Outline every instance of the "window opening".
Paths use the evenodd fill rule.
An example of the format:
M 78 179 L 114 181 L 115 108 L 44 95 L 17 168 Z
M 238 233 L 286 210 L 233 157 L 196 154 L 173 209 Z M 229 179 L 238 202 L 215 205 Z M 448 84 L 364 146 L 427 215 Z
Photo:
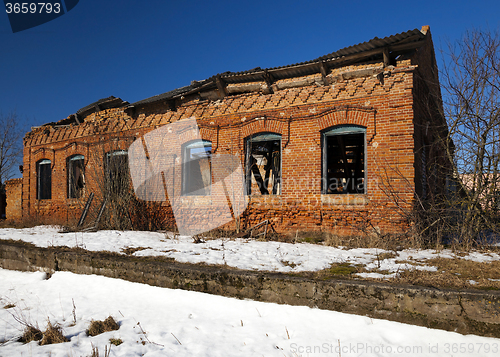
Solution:
M 366 129 L 364 128 L 352 125 L 342 125 L 329 130 L 323 133 L 323 193 L 328 194 L 356 194 L 365 193 L 366 174 L 365 165 L 365 137 Z
M 42 159 L 37 164 L 37 199 L 41 200 L 46 199 L 51 199 L 51 161 L 47 159 Z
M 194 195 L 205 196 L 211 194 L 212 175 L 211 172 L 211 157 L 212 145 L 210 141 L 202 140 L 197 140 L 183 146 L 182 155 L 183 170 L 182 173 L 182 195 Z
M 105 168 L 106 175 L 105 175 L 107 194 L 120 195 L 129 193 L 130 181 L 128 159 L 128 153 L 124 150 L 119 150 L 111 152 L 106 153 Z
M 67 167 L 68 175 L 68 198 L 79 198 L 82 196 L 85 183 L 84 164 L 84 155 L 74 155 L 68 159 Z
M 257 134 L 247 139 L 246 178 L 247 194 L 252 194 L 252 188 L 258 189 L 257 194 L 268 195 L 270 194 L 277 195 L 281 194 L 281 135 L 272 133 Z

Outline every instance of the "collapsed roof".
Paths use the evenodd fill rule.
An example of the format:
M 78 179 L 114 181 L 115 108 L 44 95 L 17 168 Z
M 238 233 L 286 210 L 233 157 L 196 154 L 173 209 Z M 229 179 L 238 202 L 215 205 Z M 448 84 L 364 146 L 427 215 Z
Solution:
M 252 82 L 265 82 L 270 86 L 275 80 L 305 76 L 318 73 L 325 77 L 329 70 L 347 65 L 374 60 L 383 60 L 387 66 L 398 56 L 422 46 L 428 31 L 428 26 L 424 26 L 421 30 L 416 29 L 380 39 L 376 37 L 366 42 L 344 48 L 310 61 L 278 67 L 263 69 L 259 67 L 247 71 L 237 72 L 224 72 L 201 81 L 194 81 L 189 85 L 164 93 L 132 103 L 129 107 L 136 107 L 160 101 L 174 100 L 181 97 L 206 91 L 216 89 L 224 96 L 228 94 L 227 84 L 238 84 Z
M 202 99 L 220 99 L 227 95 L 240 93 L 262 88 L 258 82 L 267 84 L 268 92 L 273 92 L 272 84 L 277 81 L 283 79 L 300 77 L 317 74 L 321 74 L 325 84 L 327 84 L 326 76 L 332 69 L 359 63 L 373 61 L 383 61 L 385 66 L 390 65 L 397 57 L 422 46 L 429 30 L 429 26 L 423 26 L 421 30 L 416 29 L 383 38 L 376 37 L 366 42 L 350 46 L 309 61 L 283 66 L 263 69 L 259 67 L 247 71 L 237 72 L 224 72 L 201 81 L 193 81 L 190 85 L 182 87 L 129 104 L 129 103 L 113 96 L 101 99 L 80 109 L 74 114 L 57 124 L 68 121 L 80 123 L 83 118 L 92 113 L 106 109 L 125 107 L 131 112 L 140 107 L 158 102 L 163 102 L 170 106 L 170 109 L 175 110 L 176 106 L 176 100 L 181 99 L 189 95 L 198 95 Z M 240 84 L 239 88 L 230 86 Z

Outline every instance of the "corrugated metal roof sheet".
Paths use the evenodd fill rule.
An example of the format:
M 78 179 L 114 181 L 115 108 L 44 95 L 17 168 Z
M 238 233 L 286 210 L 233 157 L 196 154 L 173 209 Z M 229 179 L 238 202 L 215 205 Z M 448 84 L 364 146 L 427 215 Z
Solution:
M 131 104 L 131 106 L 136 106 L 149 103 L 168 99 L 187 92 L 191 90 L 196 88 L 199 87 L 193 84 L 191 85 L 182 87 L 172 90 L 168 92 L 144 99 Z
M 85 114 L 85 113 L 93 111 L 98 105 L 101 109 L 106 109 L 120 107 L 130 104 L 128 102 L 124 101 L 120 98 L 117 98 L 113 96 L 109 97 L 100 99 L 99 100 L 88 105 L 80 109 L 76 112 L 76 114 L 84 116 L 89 114 Z
M 391 47 L 403 44 L 422 41 L 426 35 L 417 29 L 386 37 L 381 39 L 376 37 L 366 42 L 344 48 L 331 53 L 309 61 L 284 66 L 262 69 L 259 67 L 246 71 L 236 72 L 225 72 L 211 77 L 203 81 L 195 82 L 188 86 L 183 87 L 139 101 L 131 104 L 130 106 L 136 106 L 174 98 L 193 91 L 200 87 L 210 88 L 214 88 L 217 76 L 223 79 L 225 83 L 242 83 L 256 81 L 263 81 L 265 77 L 265 72 L 270 73 L 274 79 L 278 79 L 298 77 L 320 72 L 321 62 L 330 63 L 341 58 L 387 47 Z

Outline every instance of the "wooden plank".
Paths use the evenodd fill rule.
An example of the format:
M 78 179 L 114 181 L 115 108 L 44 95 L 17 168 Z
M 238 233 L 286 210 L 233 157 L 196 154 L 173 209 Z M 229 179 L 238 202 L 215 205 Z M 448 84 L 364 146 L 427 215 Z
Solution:
M 82 213 L 79 221 L 77 225 L 77 227 L 78 227 L 82 226 L 85 220 L 87 215 L 95 193 L 91 192 L 87 200 L 86 204 Z

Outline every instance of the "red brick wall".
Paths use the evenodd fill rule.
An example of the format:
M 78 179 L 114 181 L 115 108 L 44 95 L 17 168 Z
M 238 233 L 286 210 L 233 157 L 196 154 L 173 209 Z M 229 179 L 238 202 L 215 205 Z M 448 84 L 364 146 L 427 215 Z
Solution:
M 420 144 L 421 119 L 414 116 L 420 111 L 415 104 L 420 94 L 415 92 L 415 78 L 420 79 L 427 72 L 419 70 L 420 57 L 400 60 L 396 66 L 385 67 L 380 63 L 336 69 L 328 75 L 333 85 L 310 84 L 300 87 L 277 90 L 272 95 L 256 92 L 228 96 L 216 102 L 187 99 L 173 112 L 164 104 L 152 104 L 139 108 L 132 117 L 122 109 L 109 109 L 89 115 L 82 124 L 57 127 L 44 126 L 28 134 L 25 139 L 23 189 L 23 209 L 26 214 L 46 215 L 67 224 L 79 217 L 83 200 L 67 199 L 67 182 L 66 159 L 75 153 L 84 155 L 87 172 L 98 172 L 105 152 L 114 149 L 127 149 L 133 140 L 158 127 L 182 119 L 193 117 L 197 119 L 202 138 L 211 141 L 214 153 L 232 153 L 238 155 L 243 163 L 245 138 L 255 133 L 271 131 L 282 135 L 282 195 L 264 196 L 257 193 L 249 197 L 249 206 L 242 216 L 242 223 L 247 227 L 268 218 L 277 231 L 313 230 L 327 230 L 340 233 L 356 232 L 353 227 L 366 227 L 383 231 L 393 231 L 403 226 L 400 213 L 411 209 L 414 201 L 414 192 L 420 181 L 418 148 Z M 366 127 L 366 153 L 367 189 L 365 194 L 337 195 L 321 195 L 321 130 L 338 124 L 355 124 Z M 36 161 L 46 158 L 52 160 L 52 200 L 36 200 Z M 369 67 L 379 69 L 379 75 L 357 77 L 351 73 Z M 98 191 L 97 184 L 87 175 L 85 197 L 92 191 Z M 388 192 L 397 192 L 397 204 Z
M 6 218 L 10 220 L 20 220 L 22 217 L 22 179 L 12 179 L 5 182 L 6 190 L 6 200 L 7 204 L 6 209 Z

